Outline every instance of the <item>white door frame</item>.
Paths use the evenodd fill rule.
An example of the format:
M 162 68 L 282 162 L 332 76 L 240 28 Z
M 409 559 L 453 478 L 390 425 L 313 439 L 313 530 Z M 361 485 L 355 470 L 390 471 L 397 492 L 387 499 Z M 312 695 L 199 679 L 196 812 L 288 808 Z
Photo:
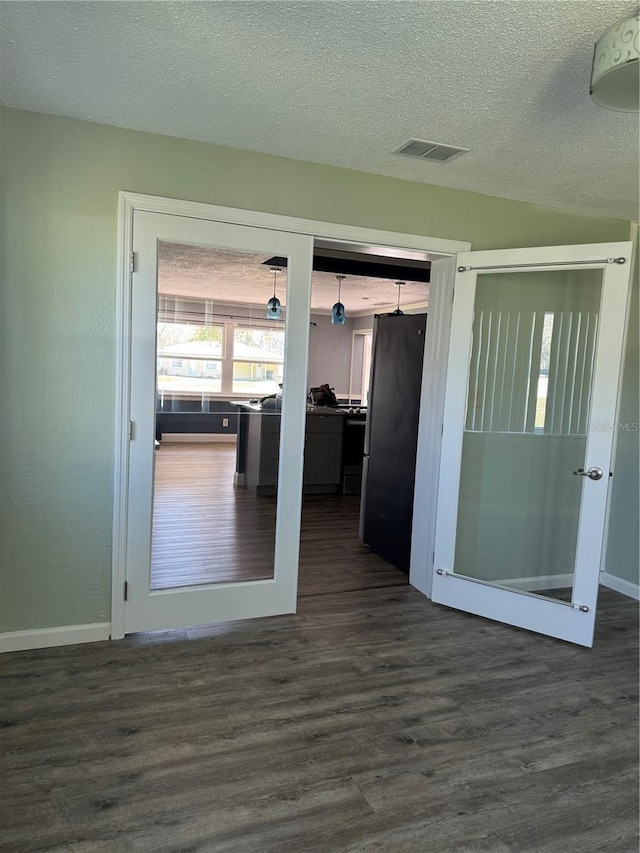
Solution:
M 438 492 L 439 514 L 435 540 L 436 577 L 432 578 L 433 597 L 436 602 L 490 619 L 588 647 L 592 645 L 599 583 L 606 546 L 606 522 L 610 493 L 610 481 L 607 475 L 597 485 L 586 479 L 581 483 L 582 499 L 580 510 L 571 601 L 565 602 L 513 589 L 510 581 L 486 581 L 455 573 L 455 562 L 463 442 L 469 391 L 469 363 L 473 339 L 472 329 L 478 273 L 485 271 L 497 274 L 517 272 L 596 269 L 603 273 L 593 384 L 589 417 L 591 422 L 614 423 L 618 420 L 624 351 L 624 335 L 631 291 L 630 273 L 632 242 L 612 242 L 608 243 L 477 251 L 459 256 L 450 334 L 453 342 L 448 359 L 448 379 L 443 423 L 442 468 Z M 584 467 L 599 466 L 606 472 L 613 468 L 613 429 L 595 430 L 587 428 Z
M 125 632 L 125 587 L 128 504 L 130 388 L 131 275 L 133 268 L 133 219 L 135 210 L 167 214 L 309 235 L 315 238 L 367 245 L 380 245 L 394 249 L 412 249 L 440 256 L 445 260 L 433 264 L 438 269 L 430 288 L 429 311 L 432 318 L 433 341 L 425 349 L 425 374 L 435 371 L 437 375 L 423 382 L 416 466 L 416 498 L 414 502 L 414 521 L 427 511 L 435 516 L 440 450 L 440 430 L 444 409 L 444 387 L 449 333 L 448 328 L 440 329 L 437 322 L 450 323 L 451 297 L 456 253 L 470 250 L 471 243 L 317 221 L 121 191 L 119 195 L 116 306 L 116 390 L 113 537 L 111 614 L 111 639 L 121 639 Z M 429 523 L 414 523 L 410 583 L 426 594 L 432 559 L 434 526 L 429 516 Z

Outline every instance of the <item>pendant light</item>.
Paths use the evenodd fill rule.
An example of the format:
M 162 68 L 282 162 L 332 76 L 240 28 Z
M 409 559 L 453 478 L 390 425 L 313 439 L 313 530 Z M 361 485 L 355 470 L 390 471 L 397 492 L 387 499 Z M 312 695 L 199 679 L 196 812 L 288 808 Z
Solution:
M 406 285 L 404 281 L 396 281 L 395 284 L 397 286 L 398 290 L 397 302 L 397 306 L 396 310 L 391 313 L 394 315 L 403 315 L 403 312 L 400 307 L 400 298 L 401 288 Z
M 343 275 L 335 275 L 336 279 L 338 282 L 338 301 L 332 306 L 332 317 L 331 322 L 335 325 L 344 325 L 346 317 L 345 312 L 345 308 L 341 301 L 341 286 L 345 276 Z
M 268 300 L 266 308 L 266 315 L 269 320 L 278 320 L 281 316 L 281 304 L 276 295 L 277 274 L 281 272 L 280 268 L 273 267 L 269 269 L 274 274 L 273 287 L 274 289 L 273 296 Z

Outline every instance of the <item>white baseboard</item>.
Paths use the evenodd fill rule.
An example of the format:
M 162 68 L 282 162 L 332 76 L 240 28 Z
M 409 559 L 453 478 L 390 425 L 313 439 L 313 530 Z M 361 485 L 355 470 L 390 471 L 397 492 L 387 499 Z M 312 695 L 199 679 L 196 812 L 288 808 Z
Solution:
M 37 649 L 108 640 L 110 636 L 111 625 L 107 622 L 78 625 L 73 625 L 0 633 L 0 652 L 8 652 Z
M 537 590 L 570 588 L 573 584 L 573 574 L 561 574 L 559 575 L 545 575 L 520 578 L 513 578 L 500 580 L 496 579 L 491 582 L 501 586 L 523 591 L 532 592 Z
M 603 571 L 600 576 L 600 583 L 604 586 L 636 600 L 640 600 L 640 585 L 617 577 Z
M 215 442 L 230 443 L 236 444 L 237 437 L 235 433 L 198 433 L 194 434 L 182 433 L 162 433 L 162 443 L 211 443 Z

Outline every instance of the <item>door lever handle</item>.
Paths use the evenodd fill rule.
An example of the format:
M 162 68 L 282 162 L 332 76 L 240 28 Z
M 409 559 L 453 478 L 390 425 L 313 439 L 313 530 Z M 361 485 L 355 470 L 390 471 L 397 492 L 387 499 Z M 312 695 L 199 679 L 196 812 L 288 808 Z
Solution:
M 573 475 L 583 476 L 587 477 L 595 481 L 600 480 L 603 476 L 603 472 L 601 468 L 597 467 L 592 467 L 586 471 L 582 468 L 579 468 L 573 471 Z

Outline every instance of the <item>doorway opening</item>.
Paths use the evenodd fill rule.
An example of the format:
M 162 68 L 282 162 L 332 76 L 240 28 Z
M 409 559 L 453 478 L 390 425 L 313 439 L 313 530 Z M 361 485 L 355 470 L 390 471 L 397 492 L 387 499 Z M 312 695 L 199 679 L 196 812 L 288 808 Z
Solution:
M 298 579 L 306 407 L 307 366 L 314 232 L 340 243 L 346 237 L 365 251 L 378 244 L 392 257 L 398 242 L 427 254 L 432 240 L 220 209 L 165 200 L 162 214 L 155 198 L 123 196 L 118 307 L 121 346 L 119 353 L 117 460 L 115 491 L 112 637 L 128 632 L 294 612 Z M 157 388 L 161 363 L 156 347 L 158 244 L 164 241 L 239 251 L 255 256 L 272 252 L 288 260 L 282 408 L 278 452 L 273 576 L 248 575 L 248 579 L 183 581 L 179 587 L 160 588 L 151 582 L 150 536 L 153 518 L 153 436 L 158 414 Z M 419 389 L 419 427 L 411 475 L 414 482 L 413 517 L 419 520 L 410 533 L 409 582 L 438 602 L 590 646 L 592 635 L 600 555 L 605 532 L 607 488 L 584 494 L 585 512 L 581 510 L 571 602 L 536 595 L 529 589 L 508 589 L 496 579 L 456 572 L 452 555 L 456 540 L 465 412 L 487 394 L 467 394 L 468 359 L 473 328 L 473 298 L 479 273 L 590 268 L 603 270 L 601 312 L 596 375 L 590 416 L 608 423 L 615 419 L 622 344 L 618 329 L 624 328 L 630 244 L 499 250 L 457 255 L 459 285 L 454 289 L 454 253 L 464 247 L 434 240 L 438 248 L 432 256 L 430 322 L 424 353 L 424 368 Z M 249 373 L 250 381 L 273 381 L 278 372 L 264 366 L 278 363 L 273 353 L 245 359 L 233 348 L 238 336 L 206 328 L 200 331 L 210 349 L 195 379 L 216 384 L 218 397 L 246 377 L 247 362 L 263 365 Z M 588 433 L 585 456 L 597 456 L 601 467 L 576 468 L 572 473 L 600 481 L 612 454 L 612 436 Z M 249 457 L 240 465 L 237 451 L 234 486 L 246 486 L 251 482 Z M 165 367 L 175 373 L 186 367 L 182 353 L 174 351 Z M 545 427 L 555 397 L 549 372 L 544 409 Z M 378 382 L 368 391 L 367 408 L 374 406 Z M 541 355 L 532 389 L 540 391 Z M 534 436 L 543 416 L 535 402 Z M 332 305 L 332 315 L 344 317 L 344 305 Z M 559 624 L 551 629 L 545 619 L 553 611 Z M 364 449 L 362 478 L 367 479 L 367 454 Z M 519 605 L 517 619 L 506 607 L 512 603 Z M 267 396 L 277 410 L 279 393 Z M 377 345 L 372 339 L 372 377 Z M 237 448 L 243 448 L 242 429 L 238 430 Z M 440 448 L 443 425 L 446 450 Z M 266 304 L 277 300 L 273 291 Z M 437 530 L 433 519 L 438 506 Z M 133 288 L 132 273 L 139 274 Z M 274 263 L 270 255 L 262 263 Z
M 193 586 L 273 579 L 280 412 L 285 342 L 286 288 L 286 259 L 190 244 L 159 241 L 158 248 L 156 449 L 154 454 L 151 589 L 157 591 Z M 345 252 L 325 244 L 314 253 L 307 379 L 309 395 L 306 421 L 298 597 L 408 583 L 410 532 L 405 534 L 406 560 L 403 564 L 363 540 L 365 525 L 363 463 L 369 396 L 377 374 L 373 332 L 379 317 L 397 312 L 398 282 L 403 277 L 401 316 L 427 316 L 430 260 L 426 254 L 399 251 L 394 257 L 376 255 L 372 245 Z M 394 476 L 377 488 L 387 489 L 390 502 L 396 490 L 410 488 L 412 504 L 416 454 L 413 450 L 410 481 L 402 484 Z M 335 406 L 313 405 L 312 389 L 327 383 L 335 396 Z M 346 314 L 344 323 L 331 322 L 338 275 Z M 377 394 L 376 413 L 384 417 L 398 404 L 391 395 Z M 273 294 L 280 300 L 281 317 L 268 319 L 266 304 Z M 423 353 L 420 349 L 415 400 L 414 424 L 416 433 Z M 333 268 L 357 273 L 348 275 L 315 268 L 327 263 Z M 379 440 L 393 442 L 393 435 L 382 435 Z
M 119 351 L 112 605 L 112 638 L 134 631 L 295 612 L 299 557 L 305 402 L 310 385 L 307 367 L 312 266 L 314 246 L 366 255 L 432 261 L 437 270 L 436 301 L 445 320 L 439 326 L 447 333 L 455 253 L 467 245 L 450 241 L 340 226 L 121 193 L 118 311 L 121 346 Z M 169 462 L 170 450 L 175 459 L 166 472 L 175 499 L 166 501 L 167 512 L 179 528 L 204 509 L 179 492 L 174 478 L 187 466 L 186 454 L 193 451 L 191 465 L 209 485 L 214 478 L 194 456 L 205 448 L 221 462 L 225 448 L 232 480 L 224 473 L 225 488 L 234 492 L 235 541 L 226 540 L 221 527 L 209 532 L 209 552 L 219 543 L 230 551 L 244 543 L 239 524 L 248 516 L 237 508 L 241 488 L 250 491 L 253 466 L 242 455 L 247 439 L 238 403 L 272 397 L 264 383 L 277 387 L 284 380 L 281 436 L 271 436 L 278 446 L 277 499 L 263 491 L 263 508 L 271 502 L 274 559 L 263 549 L 261 559 L 249 566 L 247 578 L 211 575 L 211 566 L 196 553 L 187 561 L 198 570 L 189 574 L 184 564 L 172 579 L 152 569 L 152 531 L 157 510 L 154 491 L 160 485 L 161 461 Z M 432 532 L 430 513 L 437 482 L 438 449 L 424 444 L 417 452 L 435 464 L 422 464 L 416 487 L 416 504 L 427 519 L 411 544 L 419 557 L 416 580 L 411 566 L 410 582 L 425 592 L 430 569 L 428 539 Z M 237 276 L 236 285 L 214 292 L 215 276 L 208 275 L 206 293 L 198 293 L 189 252 L 200 260 L 210 251 L 218 264 L 228 251 L 249 255 L 263 285 L 259 299 L 250 295 L 251 276 Z M 272 339 L 269 352 L 241 354 L 237 327 L 265 339 L 274 318 L 265 313 L 273 294 L 273 256 L 288 260 L 275 284 L 286 331 L 282 362 L 276 356 Z M 419 422 L 438 419 L 444 398 L 443 358 L 449 334 L 442 334 L 426 358 L 439 365 L 434 374 L 442 387 L 428 396 L 427 416 Z M 192 288 L 190 294 L 162 284 L 162 243 L 176 245 L 174 267 Z M 352 360 L 350 350 L 346 356 L 346 403 L 355 403 L 354 389 L 350 387 Z M 224 521 L 222 508 L 206 509 L 203 527 Z M 172 336 L 161 337 L 158 322 L 173 323 Z M 242 381 L 253 383 L 251 388 L 239 387 Z
M 383 374 L 401 354 L 380 346 L 383 341 L 373 333 L 380 321 L 397 311 L 398 281 L 403 280 L 403 313 L 393 316 L 394 334 L 410 314 L 425 317 L 428 302 L 430 261 L 427 254 L 382 252 L 382 246 L 350 246 L 348 251 L 322 240 L 315 245 L 312 283 L 308 370 L 309 392 L 305 428 L 305 466 L 304 470 L 298 597 L 408 584 L 409 578 L 410 535 L 415 471 L 415 447 L 406 455 L 411 471 L 404 481 L 398 468 L 391 468 L 379 483 L 367 474 L 372 422 L 377 423 L 375 461 L 379 462 L 378 452 L 393 455 L 394 445 L 404 437 L 394 433 L 388 416 L 404 406 L 400 397 L 384 388 L 375 396 L 375 407 L 369 390 L 383 382 Z M 408 505 L 403 507 L 405 559 L 399 559 L 394 546 L 403 525 L 392 524 L 379 541 L 372 533 L 371 519 L 381 512 L 385 516 L 391 513 L 399 495 L 409 493 Z M 414 428 L 416 435 L 423 353 L 420 349 L 416 365 Z M 403 363 L 401 371 L 409 371 L 409 365 Z

